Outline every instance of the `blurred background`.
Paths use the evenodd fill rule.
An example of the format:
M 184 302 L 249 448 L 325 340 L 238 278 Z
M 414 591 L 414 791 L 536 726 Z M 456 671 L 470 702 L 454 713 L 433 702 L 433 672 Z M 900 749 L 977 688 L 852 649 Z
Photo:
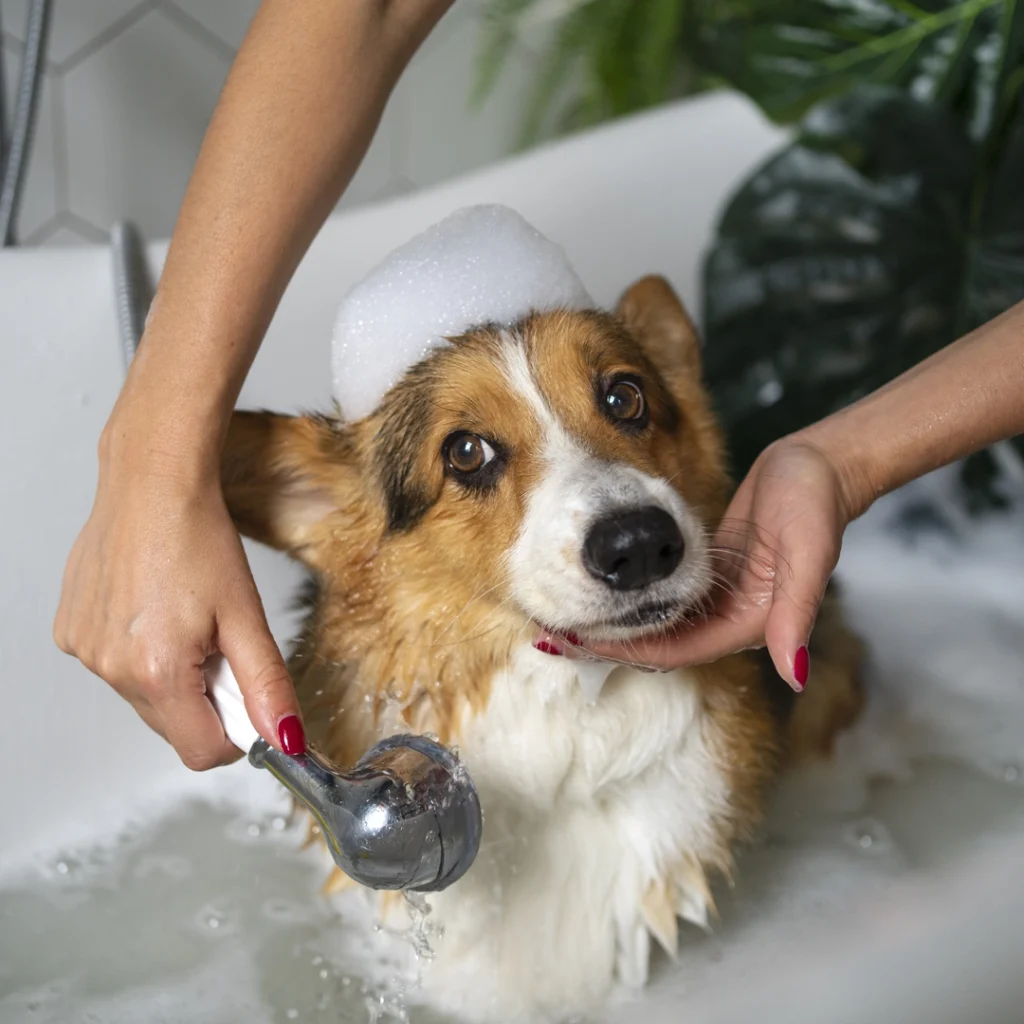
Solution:
M 340 205 L 345 208 L 412 192 L 502 159 L 518 149 L 687 95 L 724 87 L 744 93 L 769 119 L 791 130 L 792 144 L 752 174 L 726 207 L 706 263 L 703 302 L 708 371 L 740 473 L 768 442 L 864 394 L 1024 297 L 1024 12 L 1006 0 L 457 0 L 398 84 L 371 149 Z M 27 169 L 12 240 L 29 247 L 105 242 L 113 222 L 127 217 L 150 239 L 169 236 L 212 109 L 259 0 L 54 0 Z M 967 461 L 961 474 L 964 510 L 974 514 L 1008 507 L 1006 482 L 1024 483 L 1024 445 L 1009 443 Z M 31 0 L 0 0 L 7 124 L 12 120 Z M 932 511 L 918 517 L 940 529 L 947 514 Z

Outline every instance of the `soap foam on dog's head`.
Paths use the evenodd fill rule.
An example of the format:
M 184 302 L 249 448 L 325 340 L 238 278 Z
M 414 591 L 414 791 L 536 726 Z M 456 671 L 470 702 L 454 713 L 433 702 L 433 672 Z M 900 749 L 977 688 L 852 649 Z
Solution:
M 594 304 L 560 247 L 548 240 L 514 211 L 496 204 L 460 209 L 392 253 L 345 297 L 336 320 L 332 352 L 334 396 L 346 420 L 358 420 L 371 413 L 404 372 L 447 338 L 484 323 L 510 325 L 537 311 L 592 308 Z

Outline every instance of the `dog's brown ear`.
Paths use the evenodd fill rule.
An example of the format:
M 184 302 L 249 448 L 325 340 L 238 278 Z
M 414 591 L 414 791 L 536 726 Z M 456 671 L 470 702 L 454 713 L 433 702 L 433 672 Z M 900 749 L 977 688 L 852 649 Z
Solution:
M 699 378 L 701 365 L 699 336 L 694 325 L 682 303 L 666 279 L 652 275 L 640 279 L 627 290 L 618 303 L 617 313 L 647 355 L 663 374 L 670 377 L 681 370 L 692 377 Z
M 318 542 L 331 533 L 325 522 L 333 514 L 359 502 L 360 475 L 356 448 L 352 436 L 324 417 L 297 417 L 255 412 L 236 412 L 232 417 L 222 456 L 222 483 L 229 512 L 243 534 L 313 565 Z

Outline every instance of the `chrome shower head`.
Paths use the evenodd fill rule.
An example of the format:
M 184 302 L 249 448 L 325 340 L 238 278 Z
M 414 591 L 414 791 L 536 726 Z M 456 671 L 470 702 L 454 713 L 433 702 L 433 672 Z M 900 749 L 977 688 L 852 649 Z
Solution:
M 474 786 L 462 763 L 448 750 L 424 736 L 405 735 L 390 737 L 377 744 L 349 771 L 337 772 L 311 751 L 297 757 L 284 754 L 260 739 L 250 749 L 249 762 L 268 770 L 310 810 L 320 826 L 334 861 L 348 877 L 369 888 L 440 891 L 459 879 L 471 865 L 479 849 L 482 823 L 480 806 Z

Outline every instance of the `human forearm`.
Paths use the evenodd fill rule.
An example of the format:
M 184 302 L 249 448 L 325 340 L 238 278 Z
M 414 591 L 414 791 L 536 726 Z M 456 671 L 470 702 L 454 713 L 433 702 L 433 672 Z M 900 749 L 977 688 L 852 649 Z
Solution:
M 281 294 L 310 241 L 352 175 L 369 143 L 390 90 L 404 65 L 451 0 L 265 0 L 229 78 L 188 190 L 138 356 L 101 440 L 99 481 L 93 509 L 68 559 L 53 635 L 59 647 L 105 680 L 197 770 L 237 757 L 207 696 L 204 665 L 214 651 L 225 655 L 244 694 L 248 715 L 264 739 L 288 753 L 301 753 L 305 745 L 299 705 L 284 660 L 271 634 L 239 536 L 225 506 L 220 484 L 219 451 L 231 409 Z
M 872 394 L 796 435 L 828 453 L 844 479 L 851 518 L 860 515 L 875 499 L 918 477 L 1003 439 L 1024 433 L 1024 302 L 937 353 Z
M 359 165 L 399 73 L 452 0 L 336 0 L 265 0 L 239 53 L 213 119 L 185 197 L 143 343 L 104 440 L 108 453 L 132 450 L 149 465 L 187 463 L 188 471 L 216 472 L 219 448 L 227 420 L 280 296 L 310 242 Z

